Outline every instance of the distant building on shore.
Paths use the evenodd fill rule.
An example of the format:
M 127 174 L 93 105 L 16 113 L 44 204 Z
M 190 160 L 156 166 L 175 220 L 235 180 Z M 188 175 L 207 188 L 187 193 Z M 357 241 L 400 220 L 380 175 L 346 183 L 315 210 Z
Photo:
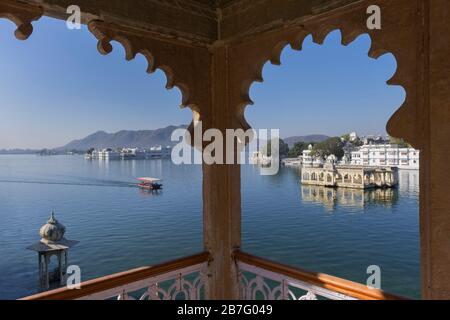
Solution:
M 419 170 L 420 151 L 410 147 L 403 147 L 396 144 L 389 143 L 389 138 L 378 135 L 367 136 L 359 138 L 354 131 L 349 136 L 350 141 L 346 142 L 344 148 L 344 157 L 336 163 L 340 165 L 352 166 L 381 167 L 394 167 L 400 169 Z M 313 156 L 313 146 L 309 145 L 307 149 L 302 151 L 301 160 L 301 165 L 306 168 L 311 167 L 320 167 L 324 165 L 324 159 Z M 357 140 L 363 145 L 354 144 Z
M 346 138 L 342 137 L 344 156 L 338 159 L 333 154 L 326 158 L 314 154 L 313 144 L 309 144 L 308 148 L 303 150 L 301 155 L 296 158 L 288 158 L 282 159 L 282 164 L 288 166 L 295 166 L 305 168 L 322 168 L 330 159 L 334 165 L 345 166 L 389 168 L 412 170 L 419 170 L 420 166 L 420 151 L 408 146 L 403 146 L 389 142 L 389 137 L 385 137 L 381 135 L 372 135 L 359 138 L 356 132 L 352 132 Z M 271 158 L 266 156 L 260 152 L 254 152 L 251 158 L 251 163 L 262 165 L 270 164 Z
M 313 147 L 311 143 L 306 150 L 303 150 L 302 155 L 302 166 L 305 167 L 318 167 L 323 166 L 324 162 L 320 157 L 315 157 L 312 155 L 313 149 Z
M 169 146 L 164 147 L 162 146 L 155 146 L 148 149 L 142 148 L 118 148 L 114 149 L 112 148 L 96 149 L 92 149 L 85 154 L 85 158 L 90 160 L 94 159 L 105 160 L 128 160 L 151 159 L 156 159 L 169 158 L 171 154 L 172 148 Z
M 409 147 L 403 147 L 393 144 L 372 144 L 368 145 L 364 145 L 351 153 L 351 165 L 362 166 L 396 167 L 400 169 L 408 169 L 419 170 L 419 165 L 420 151 Z
M 250 164 L 255 164 L 263 166 L 268 166 L 271 164 L 272 158 L 271 156 L 268 156 L 264 154 L 265 153 L 258 151 L 254 151 L 256 152 L 253 152 L 250 158 Z
M 389 137 L 380 135 L 368 135 L 360 138 L 364 145 L 381 144 L 385 144 L 389 143 Z

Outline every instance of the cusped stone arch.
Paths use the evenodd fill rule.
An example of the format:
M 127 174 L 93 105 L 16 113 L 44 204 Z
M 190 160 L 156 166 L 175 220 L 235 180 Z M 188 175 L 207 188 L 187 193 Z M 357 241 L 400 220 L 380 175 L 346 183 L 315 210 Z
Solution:
M 182 95 L 181 107 L 189 107 L 193 113 L 193 120 L 187 129 L 194 137 L 194 128 L 200 121 L 204 120 L 203 117 L 208 112 L 202 112 L 201 107 L 205 108 L 209 107 L 211 101 L 209 83 L 210 85 L 210 74 L 209 70 L 210 62 L 210 53 L 206 48 L 186 43 L 186 44 L 177 43 L 167 39 L 159 39 L 147 32 L 138 31 L 134 29 L 98 20 L 90 21 L 88 26 L 91 33 L 98 39 L 98 43 L 97 47 L 100 53 L 106 55 L 112 51 L 112 46 L 110 42 L 114 40 L 118 42 L 125 48 L 126 56 L 126 60 L 131 60 L 135 58 L 137 54 L 142 54 L 146 59 L 148 63 L 147 73 L 152 73 L 158 69 L 162 70 L 165 74 L 167 79 L 166 89 L 178 88 Z
M 352 183 L 352 179 L 351 174 L 345 173 L 343 179 L 345 180 L 342 182 L 348 183 Z
M 391 53 L 397 59 L 397 71 L 386 84 L 396 86 L 402 86 L 406 92 L 406 98 L 402 106 L 392 115 L 387 124 L 387 131 L 393 136 L 402 138 L 418 148 L 422 145 L 421 134 L 423 127 L 422 118 L 414 116 L 422 109 L 418 96 L 417 79 L 420 66 L 416 63 L 419 53 L 417 39 L 418 12 L 423 13 L 424 9 L 420 0 L 397 0 L 398 10 L 404 10 L 402 21 L 398 22 L 398 15 L 396 10 L 392 10 L 391 1 L 385 0 L 380 0 L 378 4 L 383 12 L 383 26 L 381 30 L 368 30 L 366 22 L 368 17 L 366 12 L 368 6 L 367 2 L 363 1 L 349 5 L 344 9 L 336 9 L 316 17 L 299 22 L 271 32 L 263 32 L 257 36 L 247 37 L 243 36 L 230 45 L 229 52 L 230 61 L 234 61 L 230 66 L 231 102 L 236 109 L 235 114 L 242 117 L 241 121 L 250 127 L 244 116 L 245 107 L 253 104 L 249 93 L 251 85 L 255 82 L 263 82 L 262 71 L 265 63 L 269 62 L 275 65 L 281 65 L 280 56 L 284 48 L 289 45 L 294 50 L 301 50 L 303 41 L 308 35 L 312 35 L 313 41 L 318 44 L 322 44 L 326 36 L 334 30 L 340 30 L 342 37 L 342 45 L 348 45 L 360 35 L 367 34 L 371 37 L 371 47 L 367 56 L 376 59 L 387 53 Z
M 358 175 L 354 175 L 353 178 L 353 183 L 360 184 L 363 182 L 363 179 L 361 174 L 356 174 Z
M 208 51 L 204 48 L 189 44 L 181 44 L 165 39 L 159 39 L 149 33 L 123 26 L 98 20 L 93 20 L 88 23 L 88 27 L 91 33 L 98 39 L 98 43 L 97 47 L 100 53 L 104 55 L 109 54 L 112 50 L 111 40 L 117 41 L 124 47 L 126 54 L 125 58 L 129 61 L 135 58 L 137 54 L 142 54 L 146 59 L 148 63 L 147 73 L 152 73 L 158 69 L 162 70 L 165 74 L 167 78 L 166 88 L 171 89 L 177 86 L 182 94 L 181 107 L 189 107 L 193 110 L 198 112 L 201 105 L 209 99 L 209 92 L 208 88 L 209 78 L 208 66 L 210 57 Z
M 151 33 L 99 20 L 92 20 L 87 23 L 89 31 L 98 39 L 97 49 L 103 55 L 109 54 L 113 49 L 110 41 L 117 41 L 124 47 L 126 60 L 133 60 L 137 54 L 142 54 L 148 62 L 147 72 L 152 73 L 159 69 L 163 71 L 167 78 L 166 89 L 178 88 L 182 96 L 180 107 L 189 107 L 193 113 L 193 120 L 188 130 L 192 133 L 195 123 L 201 119 L 200 106 L 208 106 L 210 102 L 209 85 L 210 76 L 209 72 L 210 56 L 208 49 L 195 44 L 177 42 L 161 38 Z M 0 3 L 0 18 L 6 18 L 16 24 L 17 28 L 15 32 L 16 39 L 27 40 L 33 31 L 31 22 L 39 20 L 43 14 L 43 9 L 37 5 L 22 4 L 14 1 L 5 0 Z

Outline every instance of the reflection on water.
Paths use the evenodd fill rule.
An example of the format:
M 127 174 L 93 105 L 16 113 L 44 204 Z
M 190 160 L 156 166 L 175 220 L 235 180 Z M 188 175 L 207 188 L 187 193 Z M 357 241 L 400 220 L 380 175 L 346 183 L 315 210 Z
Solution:
M 419 171 L 405 170 L 399 172 L 399 178 L 400 182 L 398 188 L 388 188 L 368 189 L 364 190 L 360 189 L 344 188 L 331 188 L 322 186 L 306 185 L 301 185 L 300 190 L 301 200 L 304 202 L 312 202 L 322 204 L 328 211 L 333 212 L 337 206 L 344 207 L 358 207 L 362 208 L 368 205 L 377 205 L 389 207 L 392 206 L 398 202 L 399 193 L 419 193 Z
M 150 197 L 161 196 L 163 192 L 163 190 L 151 190 L 139 189 L 139 193 L 141 197 Z
M 376 204 L 380 205 L 391 206 L 397 202 L 398 198 L 398 192 L 395 188 L 382 189 L 360 190 L 362 189 L 339 188 L 329 188 L 322 186 L 315 186 L 301 185 L 301 197 L 304 202 L 318 202 L 323 204 L 329 211 L 333 211 L 337 206 L 348 207 L 363 207 L 369 204 Z
M 417 170 L 400 170 L 399 173 L 399 191 L 403 193 L 407 193 L 418 194 L 419 192 L 419 171 Z

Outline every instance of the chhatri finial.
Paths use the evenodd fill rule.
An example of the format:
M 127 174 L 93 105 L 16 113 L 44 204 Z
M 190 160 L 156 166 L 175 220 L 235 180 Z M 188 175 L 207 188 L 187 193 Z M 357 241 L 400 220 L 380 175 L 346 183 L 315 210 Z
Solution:
M 48 223 L 55 223 L 57 222 L 55 218 L 54 211 L 55 210 L 52 210 L 51 215 L 48 221 Z

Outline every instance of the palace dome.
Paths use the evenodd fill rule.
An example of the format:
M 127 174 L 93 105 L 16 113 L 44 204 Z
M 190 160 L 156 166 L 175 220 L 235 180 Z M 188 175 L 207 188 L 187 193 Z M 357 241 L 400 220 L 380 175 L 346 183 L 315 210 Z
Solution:
M 51 216 L 45 225 L 43 225 L 40 229 L 39 233 L 41 237 L 41 241 L 50 242 L 56 242 L 60 241 L 63 237 L 65 233 L 65 226 L 61 224 L 56 220 L 54 216 L 54 212 L 52 212 Z

